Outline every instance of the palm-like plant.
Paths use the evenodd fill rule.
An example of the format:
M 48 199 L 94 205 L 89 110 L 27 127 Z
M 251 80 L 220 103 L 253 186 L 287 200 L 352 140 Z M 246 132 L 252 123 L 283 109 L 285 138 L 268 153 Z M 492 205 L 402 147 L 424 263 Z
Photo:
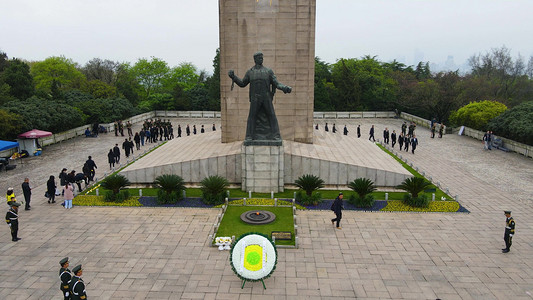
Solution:
M 106 189 L 111 190 L 114 195 L 118 194 L 120 190 L 121 189 L 129 185 L 130 185 L 130 181 L 124 176 L 120 174 L 115 174 L 109 176 L 102 181 L 101 186 L 102 187 Z
M 348 187 L 358 194 L 359 198 L 363 199 L 368 195 L 375 191 L 376 189 L 372 180 L 365 178 L 358 178 L 348 184 Z
M 206 203 L 213 204 L 218 204 L 223 202 L 224 194 L 229 184 L 226 178 L 221 176 L 215 175 L 204 178 L 201 182 L 201 188 L 203 199 Z
M 324 187 L 324 179 L 323 181 L 320 177 L 310 174 L 306 174 L 301 176 L 296 180 L 295 179 L 295 184 L 301 189 L 305 191 L 307 196 L 311 196 L 313 191 L 318 190 Z
M 419 197 L 418 196 L 418 194 L 430 187 L 432 187 L 432 184 L 428 181 L 423 178 L 419 177 L 412 177 L 404 180 L 401 184 L 396 187 L 405 191 L 406 191 L 411 194 L 413 198 Z
M 181 193 L 184 189 L 185 190 L 184 180 L 180 176 L 172 174 L 164 174 L 166 175 L 161 175 L 155 178 L 154 184 L 162 190 L 168 195 L 169 195 L 173 192 Z

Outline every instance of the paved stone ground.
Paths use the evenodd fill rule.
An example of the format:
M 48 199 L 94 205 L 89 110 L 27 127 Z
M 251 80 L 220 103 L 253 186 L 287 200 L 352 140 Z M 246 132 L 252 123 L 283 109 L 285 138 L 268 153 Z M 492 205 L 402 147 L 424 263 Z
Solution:
M 280 249 L 277 268 L 272 277 L 266 280 L 267 290 L 259 283 L 247 283 L 243 290 L 229 265 L 229 254 L 207 246 L 207 235 L 219 211 L 211 209 L 75 207 L 67 212 L 60 205 L 48 205 L 42 196 L 48 175 L 57 175 L 62 167 L 80 169 L 87 155 L 93 155 L 98 165 L 97 176 L 107 170 L 106 153 L 118 139 L 111 135 L 93 139 L 80 138 L 46 148 L 43 156 L 30 159 L 13 171 L 1 174 L 0 190 L 13 185 L 21 200 L 20 185 L 25 175 L 30 177 L 34 190 L 31 212 L 21 211 L 20 242 L 11 243 L 7 225 L 0 233 L 0 299 L 61 299 L 58 282 L 59 260 L 65 256 L 71 257 L 71 266 L 83 262 L 88 294 L 91 299 L 342 299 L 532 299 L 533 289 L 533 226 L 531 201 L 533 194 L 533 161 L 522 156 L 497 150 L 483 151 L 481 142 L 465 137 L 447 135 L 442 139 L 429 139 L 429 130 L 418 128 L 420 143 L 415 155 L 404 153 L 409 161 L 450 190 L 471 213 L 385 213 L 345 212 L 341 230 L 334 229 L 329 222 L 331 211 L 298 211 L 301 249 Z M 362 138 L 368 138 L 369 124 L 375 124 L 377 138 L 385 126 L 398 130 L 402 121 L 389 119 L 346 120 L 350 130 L 349 138 L 354 138 L 356 124 L 362 124 Z M 511 209 L 517 222 L 517 231 L 511 253 L 501 254 L 503 245 L 504 209 Z M 179 120 L 180 124 L 212 124 L 213 120 Z M 340 130 L 345 121 L 336 120 Z

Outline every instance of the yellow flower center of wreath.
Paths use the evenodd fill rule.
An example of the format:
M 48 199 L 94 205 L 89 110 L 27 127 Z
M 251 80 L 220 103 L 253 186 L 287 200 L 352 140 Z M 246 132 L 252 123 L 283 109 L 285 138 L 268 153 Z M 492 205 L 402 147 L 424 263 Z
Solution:
M 252 271 L 258 271 L 262 269 L 263 257 L 263 250 L 261 246 L 257 245 L 250 245 L 245 248 L 244 256 L 245 256 L 244 262 L 244 266 L 247 270 Z

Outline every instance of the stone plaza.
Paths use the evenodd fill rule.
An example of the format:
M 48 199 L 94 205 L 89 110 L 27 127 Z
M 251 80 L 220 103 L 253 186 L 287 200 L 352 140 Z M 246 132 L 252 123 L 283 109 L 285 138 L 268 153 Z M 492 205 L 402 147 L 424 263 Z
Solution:
M 61 299 L 58 280 L 59 260 L 68 255 L 72 266 L 83 263 L 88 296 L 92 299 L 436 299 L 531 299 L 533 292 L 533 242 L 532 195 L 533 161 L 520 155 L 497 150 L 483 151 L 481 141 L 453 134 L 431 140 L 429 130 L 419 127 L 416 132 L 420 142 L 415 155 L 404 152 L 405 157 L 429 177 L 449 190 L 470 213 L 393 213 L 344 211 L 341 231 L 331 226 L 332 211 L 298 211 L 300 249 L 278 249 L 278 265 L 272 276 L 265 281 L 266 290 L 258 283 L 249 283 L 241 290 L 241 282 L 230 268 L 228 251 L 220 251 L 208 245 L 208 236 L 219 210 L 191 208 L 75 207 L 68 211 L 58 204 L 48 204 L 43 195 L 49 175 L 57 176 L 63 167 L 80 170 L 88 155 L 92 155 L 98 166 L 97 177 L 109 172 L 106 155 L 110 148 L 123 140 L 112 133 L 95 138 L 80 137 L 46 147 L 42 156 L 27 159 L 14 170 L 1 174 L 0 190 L 13 186 L 18 199 L 23 199 L 20 186 L 25 176 L 29 177 L 33 190 L 31 211 L 20 210 L 20 242 L 12 243 L 7 225 L 0 232 L 0 299 Z M 381 150 L 367 140 L 370 126 L 375 124 L 377 139 L 385 127 L 398 131 L 403 120 L 393 119 L 314 120 L 320 123 L 320 130 L 312 130 L 315 137 L 322 135 L 339 145 L 354 147 L 359 143 L 367 143 L 367 149 L 360 154 L 359 160 Z M 503 210 L 512 210 L 517 226 L 511 253 L 502 254 L 504 221 Z M 174 126 L 188 124 L 220 125 L 220 119 L 173 119 Z M 192 149 L 202 149 L 207 133 L 184 138 L 180 141 Z M 323 132 L 324 122 L 336 123 L 339 129 L 346 124 L 350 132 L 348 136 Z M 356 128 L 361 123 L 362 137 L 356 142 Z

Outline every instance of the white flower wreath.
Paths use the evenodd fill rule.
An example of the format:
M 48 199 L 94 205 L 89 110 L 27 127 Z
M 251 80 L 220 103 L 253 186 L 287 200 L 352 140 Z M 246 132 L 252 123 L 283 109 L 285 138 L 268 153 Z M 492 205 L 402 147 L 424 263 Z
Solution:
M 277 261 L 277 253 L 275 247 L 269 239 L 261 235 L 252 233 L 242 236 L 233 246 L 231 256 L 231 261 L 232 267 L 236 274 L 243 279 L 253 281 L 260 280 L 269 276 L 275 268 Z

